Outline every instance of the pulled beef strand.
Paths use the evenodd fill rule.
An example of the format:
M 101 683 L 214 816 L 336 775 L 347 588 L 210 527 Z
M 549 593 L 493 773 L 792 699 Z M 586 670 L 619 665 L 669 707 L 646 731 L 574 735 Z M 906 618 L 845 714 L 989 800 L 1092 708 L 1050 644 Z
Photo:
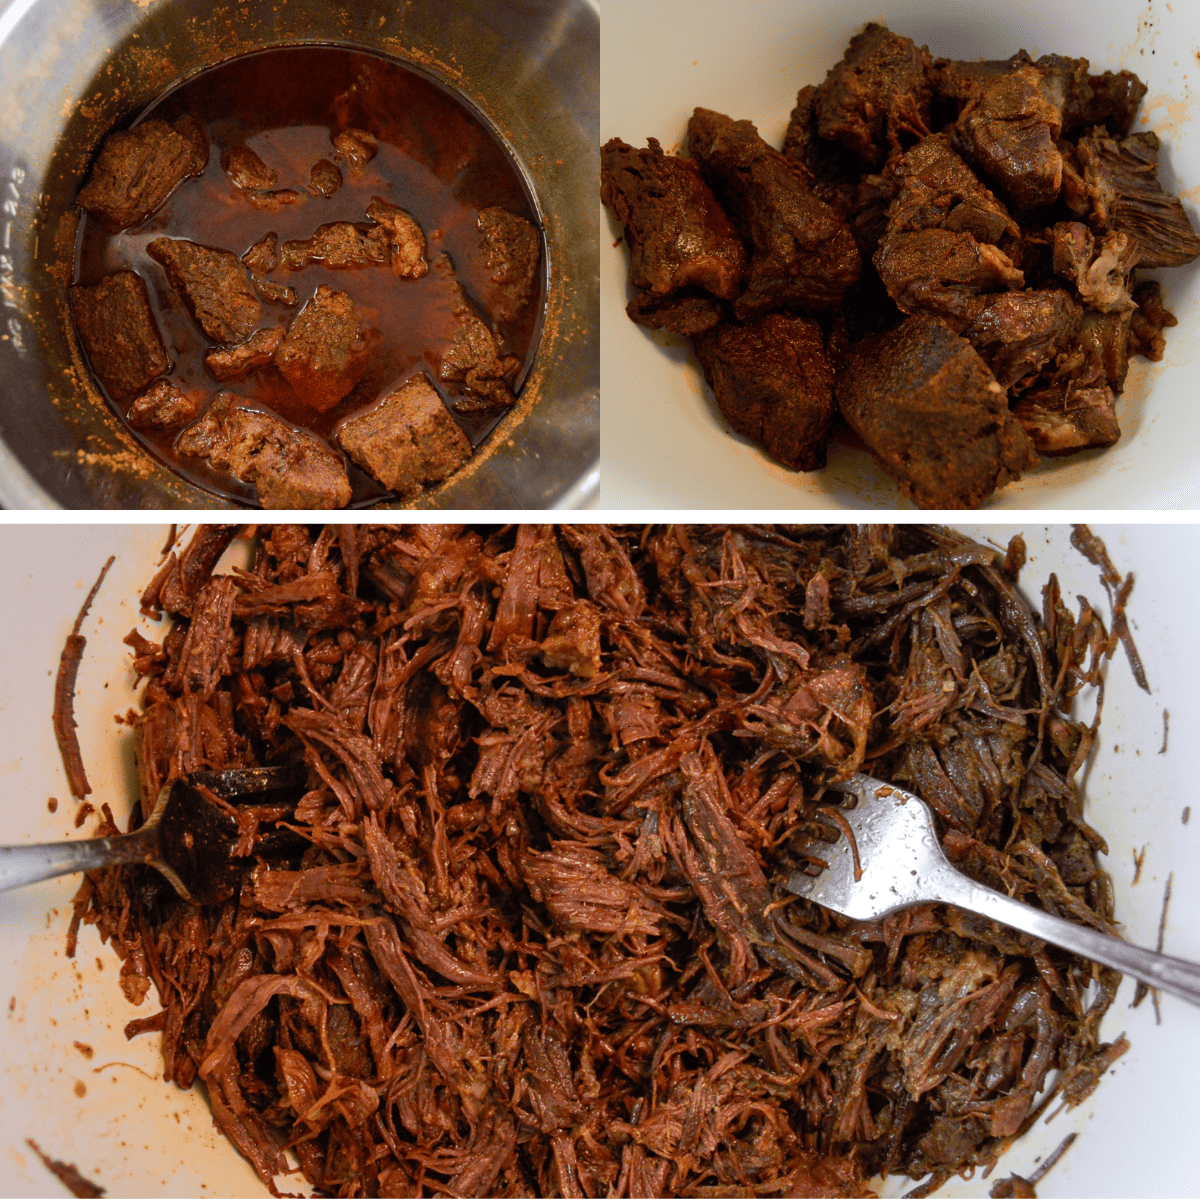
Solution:
M 56 738 L 63 761 L 71 794 L 82 801 L 92 790 L 87 777 L 78 741 L 74 709 L 75 687 L 87 640 L 80 632 L 88 612 L 115 558 L 109 557 L 79 610 L 71 633 L 65 641 L 56 677 L 52 721 Z
M 146 693 L 136 732 L 143 798 L 187 770 L 306 760 L 311 784 L 287 822 L 309 845 L 291 860 L 260 852 L 235 897 L 220 907 L 190 906 L 146 867 L 115 867 L 88 875 L 75 906 L 122 957 L 121 988 L 137 1004 L 154 989 L 162 1010 L 131 1022 L 126 1033 L 161 1032 L 165 1080 L 206 1084 L 216 1122 L 273 1192 L 292 1161 L 322 1195 L 865 1195 L 873 1174 L 906 1173 L 927 1193 L 954 1173 L 989 1167 L 1053 1100 L 1078 1104 L 1127 1045 L 1098 1037 L 1120 977 L 981 918 L 932 904 L 872 922 L 848 921 L 781 890 L 776 881 L 819 858 L 829 777 L 861 769 L 915 788 L 934 806 L 945 851 L 965 872 L 1020 899 L 1100 929 L 1112 929 L 1111 893 L 1075 780 L 1097 733 L 1068 715 L 1083 688 L 1101 689 L 1115 641 L 1086 601 L 1072 614 L 1051 576 L 1035 614 L 1013 583 L 1023 547 L 1004 555 L 946 529 L 921 526 L 647 527 L 281 526 L 258 528 L 249 572 L 211 574 L 228 531 L 205 531 L 145 592 L 143 610 L 170 614 L 162 645 L 129 635 Z

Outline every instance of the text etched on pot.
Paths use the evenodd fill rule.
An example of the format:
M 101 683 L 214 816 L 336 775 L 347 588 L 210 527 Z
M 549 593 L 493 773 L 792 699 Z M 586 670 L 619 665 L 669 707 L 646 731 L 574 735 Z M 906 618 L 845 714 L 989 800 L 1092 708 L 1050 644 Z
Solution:
M 7 309 L 19 309 L 14 278 L 14 260 L 12 250 L 13 222 L 19 211 L 21 196 L 20 185 L 25 181 L 26 171 L 18 166 L 14 166 L 5 181 L 3 199 L 0 203 L 0 213 L 3 217 L 3 226 L 0 235 L 0 304 Z M 26 350 L 21 322 L 17 316 L 7 315 L 4 324 L 5 333 L 0 338 L 9 341 L 17 352 L 23 354 Z

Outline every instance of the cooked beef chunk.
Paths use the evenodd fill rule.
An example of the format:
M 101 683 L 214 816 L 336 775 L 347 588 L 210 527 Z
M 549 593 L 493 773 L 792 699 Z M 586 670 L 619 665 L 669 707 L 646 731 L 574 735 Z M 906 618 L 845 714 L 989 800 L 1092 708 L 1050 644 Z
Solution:
M 927 74 L 932 64 L 927 47 L 917 47 L 910 39 L 890 32 L 886 27 L 872 23 L 852 38 L 841 62 L 832 68 L 815 94 L 815 107 L 820 137 L 839 142 L 872 165 L 880 163 L 888 148 L 899 149 L 901 132 L 918 137 L 927 136 L 933 90 Z
M 280 265 L 285 270 L 298 271 L 312 263 L 317 263 L 329 269 L 352 269 L 385 264 L 390 261 L 391 253 L 386 232 L 380 225 L 365 230 L 347 222 L 336 222 L 320 226 L 308 239 L 287 241 L 280 247 Z
M 342 173 L 335 164 L 326 159 L 321 159 L 311 167 L 310 176 L 310 181 L 306 188 L 310 194 L 331 197 L 341 188 L 343 181 Z
M 1088 307 L 1101 312 L 1131 311 L 1135 306 L 1129 290 L 1129 274 L 1139 260 L 1140 250 L 1136 241 L 1125 233 L 1109 232 L 1098 247 L 1090 229 L 1078 222 L 1059 222 L 1050 231 L 1054 271 L 1075 285 L 1081 299 Z
M 890 159 L 883 174 L 899 186 L 912 180 L 924 186 L 906 189 L 892 218 L 896 228 L 913 230 L 936 227 L 971 234 L 977 241 L 998 245 L 1005 236 L 1019 236 L 1020 230 L 1003 205 L 953 149 L 948 133 L 940 132 L 924 139 L 909 150 Z
M 1116 73 L 1109 72 L 1088 76 L 1086 85 L 1074 105 L 1064 111 L 1064 129 L 1071 129 L 1080 126 L 1103 125 L 1122 136 L 1126 135 L 1131 127 L 1138 108 L 1147 91 L 1147 86 L 1134 74 L 1126 70 Z
M 844 220 L 828 205 L 815 198 L 804 179 L 805 167 L 766 145 L 750 121 L 736 121 L 717 113 L 698 107 L 688 123 L 689 150 L 734 217 L 753 251 L 746 275 L 744 290 L 734 303 L 734 313 L 740 321 L 750 320 L 774 308 L 789 307 L 817 310 L 833 306 L 859 277 L 861 261 L 857 246 Z
M 271 191 L 249 191 L 245 193 L 245 198 L 254 208 L 264 211 L 277 211 L 305 203 L 309 197 L 305 193 L 292 189 L 280 189 Z
M 1178 320 L 1165 307 L 1162 300 L 1160 284 L 1156 281 L 1147 281 L 1138 286 L 1132 296 L 1137 307 L 1132 314 L 1128 347 L 1129 353 L 1138 353 L 1153 361 L 1161 361 L 1165 349 L 1164 328 L 1178 325 Z
M 858 180 L 863 166 L 861 157 L 839 144 L 822 139 L 818 132 L 817 100 L 821 89 L 811 85 L 799 89 L 795 106 L 791 114 L 782 149 L 783 155 L 797 160 L 806 169 L 808 181 L 814 194 L 848 220 L 854 211 Z
M 493 206 L 479 211 L 476 225 L 489 282 L 483 304 L 497 323 L 506 324 L 515 320 L 527 306 L 533 294 L 535 277 L 540 255 L 540 245 L 537 227 L 501 207 Z
M 274 187 L 278 180 L 278 172 L 268 167 L 254 150 L 243 144 L 239 144 L 228 148 L 221 155 L 221 168 L 236 187 L 245 190 L 265 190 Z
M 297 293 L 293 287 L 283 285 L 255 276 L 252 280 L 256 291 L 263 300 L 291 307 L 295 306 L 298 302 Z
M 928 312 L 940 317 L 959 332 L 982 314 L 990 301 L 982 293 L 1022 288 L 1024 279 L 1005 254 L 991 244 L 980 243 L 969 233 L 933 228 L 910 232 L 889 232 L 881 242 L 872 262 L 891 297 L 904 313 Z M 922 185 L 915 181 L 906 181 L 905 192 Z M 903 192 L 892 208 L 905 199 Z
M 1095 231 L 1116 230 L 1132 235 L 1140 253 L 1139 265 L 1146 268 L 1184 265 L 1200 255 L 1200 242 L 1179 199 L 1163 191 L 1157 180 L 1158 136 L 1149 131 L 1116 140 L 1101 126 L 1079 140 L 1074 160 L 1086 195 L 1072 210 L 1086 217 Z
M 264 274 L 274 270 L 279 264 L 279 239 L 276 233 L 270 231 L 241 256 L 241 260 L 253 275 Z
M 447 254 L 441 254 L 433 261 L 433 272 L 451 289 L 451 315 L 456 325 L 450 345 L 443 353 L 438 376 L 458 396 L 452 405 L 457 412 L 483 411 L 512 405 L 515 401 L 512 385 L 520 365 L 516 358 L 503 354 L 495 336 L 478 314 L 463 292 Z
M 262 306 L 242 264 L 236 255 L 226 250 L 214 249 L 182 239 L 158 238 L 148 244 L 147 253 L 161 264 L 172 287 L 182 300 L 193 318 L 211 340 L 226 344 L 241 342 L 253 331 L 262 315 Z
M 76 327 L 92 368 L 113 400 L 119 403 L 133 395 L 170 368 L 170 361 L 153 315 L 144 281 L 133 271 L 120 271 L 93 285 L 74 285 L 69 290 L 70 305 Z
M 624 229 L 630 257 L 629 282 L 639 292 L 626 311 L 638 323 L 689 334 L 711 326 L 720 319 L 721 307 L 704 295 L 732 300 L 739 291 L 746 258 L 745 247 L 692 160 L 665 155 L 654 138 L 643 151 L 613 138 L 601 150 L 601 199 Z M 682 304 L 681 321 L 674 320 L 678 301 Z
M 354 461 L 386 487 L 406 497 L 416 494 L 422 486 L 444 480 L 471 457 L 471 444 L 451 416 L 428 378 L 422 374 L 415 377 L 387 396 L 374 408 L 342 424 L 336 435 L 338 443 Z
M 960 113 L 955 136 L 975 163 L 1000 185 L 1018 209 L 1033 209 L 1052 203 L 1058 196 L 1062 180 L 1062 158 L 1056 143 L 1062 129 L 1062 107 L 1035 64 L 1015 61 L 1008 72 L 976 81 Z
M 378 141 L 373 135 L 360 129 L 348 129 L 333 136 L 332 143 L 338 155 L 348 163 L 353 171 L 359 171 L 378 154 Z
M 230 348 L 211 352 L 205 357 L 205 365 L 220 381 L 225 382 L 243 378 L 252 371 L 270 363 L 283 341 L 285 331 L 281 326 L 256 331 L 247 342 Z
M 274 364 L 291 385 L 299 398 L 311 407 L 323 412 L 331 408 L 354 389 L 366 371 L 374 346 L 373 333 L 365 328 L 362 315 L 346 293 L 320 285 L 312 298 L 293 319 L 274 357 Z
M 159 120 L 149 120 L 130 130 L 109 134 L 86 183 L 77 196 L 76 203 L 97 218 L 106 229 L 116 232 L 139 223 L 160 207 L 179 183 L 202 172 L 207 162 L 208 146 L 203 130 L 193 117 L 185 115 L 171 125 Z
M 942 59 L 935 59 L 928 74 L 935 91 L 942 100 L 955 102 L 959 109 L 993 83 L 1005 77 L 1020 66 L 1032 63 L 1032 58 L 1023 50 L 1005 60 L 983 60 L 965 61 Z
M 634 322 L 648 328 L 661 329 L 690 336 L 712 328 L 721 320 L 724 311 L 719 301 L 694 289 L 685 289 L 661 298 L 650 292 L 639 293 L 626 305 L 626 313 Z
M 921 508 L 963 508 L 980 506 L 996 488 L 1016 479 L 1037 461 L 1026 436 L 1009 412 L 1006 394 L 975 350 L 943 321 L 924 313 L 910 317 L 894 330 L 864 341 L 847 357 L 835 385 L 840 410 L 883 468 L 899 482 L 902 492 Z
M 238 396 L 223 392 L 215 398 L 202 418 L 176 438 L 176 449 L 181 455 L 206 458 L 215 467 L 226 468 L 239 478 L 256 486 L 263 508 L 322 509 L 344 507 L 350 500 L 351 490 L 342 459 L 320 440 L 305 431 L 296 430 L 271 415 L 238 407 Z
M 1105 125 L 1124 135 L 1128 130 L 1138 107 L 1147 90 L 1145 85 L 1129 71 L 1090 75 L 1088 59 L 1075 59 L 1057 55 L 1047 55 L 1038 59 L 1035 65 L 1043 77 L 1043 88 L 1062 111 L 1062 126 L 1065 133 L 1084 126 Z
M 1128 364 L 1128 338 L 1131 321 L 1131 312 L 1100 313 L 1093 310 L 1085 310 L 1075 346 L 1055 362 L 1053 372 L 1048 372 L 1048 378 L 1058 382 L 1071 380 L 1076 388 L 1105 384 L 1118 394 L 1123 390 Z
M 998 383 L 1004 388 L 1020 390 L 1032 384 L 1046 363 L 1070 347 L 1079 331 L 1083 313 L 1079 304 L 1063 289 L 1054 289 L 1008 293 L 991 301 L 985 311 L 961 332 L 989 365 Z
M 1107 447 L 1116 443 L 1121 434 L 1115 415 L 1113 391 L 1105 384 L 1095 387 L 1075 388 L 1068 385 L 1033 389 L 1025 393 L 1016 404 L 1013 414 L 1039 453 L 1048 457 L 1067 455 L 1086 449 Z
M 133 429 L 162 431 L 181 428 L 197 418 L 204 404 L 205 397 L 203 392 L 195 390 L 185 393 L 167 380 L 160 379 L 134 400 L 127 411 L 126 418 Z
M 393 272 L 397 277 L 416 279 L 423 277 L 428 269 L 424 256 L 426 252 L 426 241 L 421 228 L 408 212 L 375 196 L 367 208 L 367 214 L 386 234 L 386 242 L 390 247 L 390 255 Z
M 284 286 L 261 277 L 279 266 L 279 245 L 277 233 L 271 232 L 264 236 L 242 256 L 241 261 L 250 269 L 253 286 L 261 298 L 270 302 L 293 306 L 298 302 L 295 289 L 289 286 Z
M 770 456 L 794 470 L 813 470 L 825 466 L 825 447 L 834 411 L 832 370 L 827 360 L 820 327 L 811 319 L 772 312 L 746 325 L 723 323 L 693 338 L 698 358 L 723 414 L 737 432 L 762 446 Z

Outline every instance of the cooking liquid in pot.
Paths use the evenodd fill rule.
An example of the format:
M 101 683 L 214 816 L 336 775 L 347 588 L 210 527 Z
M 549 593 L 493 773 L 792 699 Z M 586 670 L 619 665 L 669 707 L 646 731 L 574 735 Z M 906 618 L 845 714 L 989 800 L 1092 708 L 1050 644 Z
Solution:
M 242 400 L 329 440 L 335 426 L 422 370 L 437 382 L 440 358 L 453 332 L 451 286 L 433 269 L 419 279 L 397 278 L 386 265 L 336 270 L 315 263 L 297 271 L 277 268 L 265 278 L 297 290 L 295 306 L 264 301 L 259 328 L 288 325 L 321 284 L 348 293 L 380 336 L 367 374 L 351 393 L 323 414 L 304 403 L 272 364 L 238 381 L 220 384 L 204 365 L 204 355 L 219 347 L 206 339 L 145 249 L 156 237 L 181 238 L 241 255 L 271 231 L 283 242 L 310 238 L 323 224 L 345 221 L 368 227 L 367 207 L 375 196 L 406 210 L 426 234 L 428 263 L 446 252 L 465 292 L 499 336 L 500 350 L 522 361 L 512 390 L 523 384 L 537 344 L 544 291 L 544 253 L 535 280 L 535 295 L 512 324 L 496 325 L 481 303 L 487 279 L 476 227 L 479 210 L 497 205 L 537 225 L 537 216 L 517 169 L 493 134 L 462 102 L 418 73 L 375 55 L 329 47 L 289 47 L 251 54 L 206 71 L 158 99 L 139 117 L 173 121 L 188 113 L 201 122 L 210 142 L 205 172 L 180 184 L 163 205 L 140 225 L 113 235 L 86 214 L 77 239 L 74 283 L 91 284 L 120 269 L 132 269 L 145 279 L 158 326 L 174 365 L 166 377 L 182 390 L 234 391 Z M 221 167 L 222 152 L 237 145 L 249 146 L 278 177 L 271 190 L 290 189 L 305 195 L 302 202 L 267 212 L 253 207 Z M 130 430 L 167 465 L 193 482 L 238 501 L 254 501 L 254 488 L 198 458 L 176 454 L 172 446 L 178 433 Z M 357 171 L 338 158 L 330 137 L 345 129 L 365 130 L 379 140 L 378 154 Z M 391 493 L 347 459 L 353 507 L 375 503 Z M 306 193 L 312 166 L 323 158 L 340 167 L 343 183 L 331 197 Z M 454 416 L 473 445 L 478 446 L 503 413 L 495 410 Z M 123 420 L 128 407 L 108 399 Z

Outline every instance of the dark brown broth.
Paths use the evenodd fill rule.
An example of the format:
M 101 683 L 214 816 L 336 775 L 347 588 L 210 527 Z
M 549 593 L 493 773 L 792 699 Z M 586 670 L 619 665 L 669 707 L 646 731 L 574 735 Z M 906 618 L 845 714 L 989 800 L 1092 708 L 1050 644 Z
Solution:
M 185 181 L 145 223 L 113 236 L 85 215 L 77 243 L 75 283 L 90 283 L 125 267 L 145 277 L 154 312 L 174 365 L 169 377 L 182 390 L 227 391 L 327 439 L 340 421 L 375 404 L 380 396 L 422 369 L 436 381 L 440 355 L 450 336 L 451 291 L 433 270 L 419 280 L 397 279 L 386 266 L 336 271 L 314 264 L 300 271 L 274 270 L 266 278 L 297 289 L 296 307 L 264 301 L 260 329 L 288 324 L 321 283 L 348 293 L 381 337 L 371 368 L 356 389 L 329 412 L 319 413 L 302 402 L 273 365 L 253 372 L 243 380 L 219 384 L 203 364 L 212 348 L 144 248 L 155 237 L 184 238 L 241 255 L 270 231 L 283 241 L 308 238 L 323 224 L 345 220 L 369 227 L 366 209 L 374 195 L 406 209 L 420 225 L 428 242 L 427 262 L 447 252 L 461 284 L 482 313 L 485 281 L 475 224 L 479 210 L 496 204 L 537 224 L 537 215 L 517 170 L 495 136 L 463 102 L 423 76 L 382 57 L 338 48 L 304 46 L 262 51 L 209 69 L 160 98 L 138 118 L 173 120 L 188 112 L 202 122 L 210 142 L 208 165 L 200 177 Z M 304 202 L 274 211 L 257 210 L 221 170 L 221 153 L 233 145 L 246 144 L 279 174 L 275 188 L 304 192 Z M 190 481 L 239 501 L 253 500 L 255 489 L 197 459 L 176 456 L 171 433 L 130 430 L 138 440 Z M 537 295 L 517 324 L 499 327 L 502 348 L 523 360 L 516 387 L 525 379 L 537 343 L 544 285 L 539 271 Z M 365 129 L 379 139 L 379 154 L 357 172 L 336 158 L 331 135 L 345 128 Z M 322 158 L 338 162 L 344 184 L 331 198 L 305 193 L 312 165 Z M 387 498 L 382 486 L 348 461 L 353 507 Z M 476 446 L 499 420 L 497 413 L 456 418 Z M 129 405 L 112 405 L 122 418 Z

